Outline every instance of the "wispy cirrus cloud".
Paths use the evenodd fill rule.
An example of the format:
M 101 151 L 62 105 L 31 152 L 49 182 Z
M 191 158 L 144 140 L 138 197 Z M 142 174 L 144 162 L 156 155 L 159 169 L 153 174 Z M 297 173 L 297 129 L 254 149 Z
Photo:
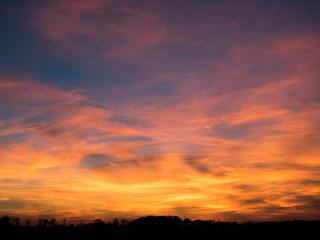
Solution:
M 271 97 L 279 92 L 294 91 L 297 81 L 268 85 L 260 88 L 238 91 L 198 102 L 186 103 L 166 109 L 156 106 L 136 109 L 129 116 L 149 124 L 137 125 L 124 121 L 115 121 L 120 118 L 110 110 L 95 106 L 83 93 L 63 90 L 30 80 L 20 83 L 14 78 L 10 82 L 6 77 L 5 85 L 13 92 L 25 91 L 23 96 L 10 95 L 15 102 L 9 106 L 22 112 L 17 116 L 9 116 L 3 121 L 1 135 L 5 144 L 2 148 L 3 179 L 8 179 L 19 174 L 24 180 L 37 179 L 37 183 L 22 186 L 17 189 L 11 184 L 22 184 L 12 182 L 4 195 L 9 199 L 23 188 L 32 200 L 34 191 L 26 186 L 40 187 L 44 183 L 42 195 L 37 201 L 54 201 L 57 190 L 64 192 L 67 202 L 75 196 L 82 196 L 83 205 L 88 202 L 87 188 L 94 189 L 96 198 L 105 198 L 99 192 L 103 189 L 109 189 L 109 198 L 119 201 L 117 195 L 121 186 L 120 196 L 124 197 L 121 204 L 113 206 L 114 210 L 118 208 L 130 209 L 137 215 L 142 214 L 142 206 L 156 198 L 155 204 L 159 207 L 149 213 L 177 211 L 180 215 L 182 206 L 187 206 L 196 198 L 203 210 L 198 209 L 185 211 L 185 217 L 198 210 L 205 217 L 211 214 L 221 217 L 241 216 L 236 211 L 232 214 L 228 211 L 222 214 L 223 210 L 241 208 L 247 219 L 254 216 L 256 220 L 265 211 L 270 211 L 269 205 L 276 204 L 282 207 L 281 213 L 273 208 L 274 212 L 286 214 L 296 211 L 298 207 L 288 207 L 297 194 L 312 194 L 315 198 L 318 187 L 313 185 L 304 185 L 301 193 L 301 181 L 307 179 L 317 179 L 318 129 L 316 122 L 319 115 L 316 103 L 302 110 L 281 108 L 279 99 Z M 232 97 L 244 107 L 236 111 L 213 112 L 213 116 L 208 116 L 209 111 Z M 28 101 L 34 94 L 35 89 L 41 89 L 39 106 L 32 101 Z M 236 186 L 251 186 L 253 181 L 256 185 L 242 198 L 242 189 Z M 139 199 L 134 204 L 125 200 L 129 195 Z M 289 186 L 295 194 L 291 196 L 286 193 Z M 57 207 L 52 213 L 57 215 L 61 210 Z M 247 101 L 248 96 L 254 97 L 257 101 Z M 3 181 L 2 185 L 8 187 L 8 181 Z M 264 199 L 264 201 L 254 201 L 254 199 Z M 49 191 L 46 186 L 52 184 Z M 271 214 L 267 218 L 277 217 Z M 269 99 L 267 106 L 264 99 Z M 10 101 L 9 94 L 5 100 Z
M 0 76 L 1 119 L 0 123 L 1 185 L 2 210 L 18 215 L 22 210 L 33 216 L 44 212 L 56 216 L 77 217 L 86 216 L 90 218 L 106 213 L 105 217 L 116 215 L 126 217 L 153 214 L 167 214 L 195 218 L 219 218 L 229 220 L 272 220 L 292 218 L 318 218 L 317 202 L 320 188 L 315 184 L 319 179 L 319 74 L 317 66 L 320 55 L 318 37 L 314 22 L 307 20 L 308 28 L 303 27 L 304 23 L 294 22 L 294 17 L 303 17 L 303 11 L 293 7 L 285 8 L 281 4 L 276 8 L 259 3 L 204 3 L 176 8 L 174 3 L 169 4 L 121 1 L 97 1 L 89 2 L 81 1 L 56 1 L 40 5 L 33 10 L 30 25 L 51 48 L 43 50 L 57 57 L 82 64 L 86 68 L 98 69 L 100 75 L 94 76 L 78 86 L 65 90 L 29 74 L 6 73 Z M 294 24 L 288 26 L 284 19 L 289 17 Z M 50 209 L 43 207 L 43 203 L 50 205 Z M 104 73 L 112 72 L 113 78 Z

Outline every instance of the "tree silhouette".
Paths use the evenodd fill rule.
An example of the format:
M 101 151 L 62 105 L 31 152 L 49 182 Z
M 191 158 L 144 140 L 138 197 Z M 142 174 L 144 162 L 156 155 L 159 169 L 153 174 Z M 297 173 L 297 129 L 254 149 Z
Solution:
M 26 226 L 29 227 L 31 222 L 31 219 L 28 218 L 26 221 Z
M 47 219 L 43 219 L 42 223 L 43 221 L 43 227 L 47 227 L 49 222 L 49 220 Z
M 55 218 L 53 218 L 49 221 L 49 225 L 52 227 L 55 227 L 57 224 L 57 222 Z
M 186 225 L 190 225 L 192 222 L 189 218 L 185 218 L 183 221 L 184 224 Z
M 118 226 L 119 224 L 119 220 L 116 218 L 115 218 L 112 223 L 113 225 Z
M 13 225 L 11 224 L 9 216 L 5 216 L 1 218 L 0 221 L 0 227 L 3 228 L 8 228 Z
M 101 227 L 105 224 L 104 223 L 100 218 L 95 220 L 94 221 L 93 225 L 96 227 Z
M 20 219 L 17 217 L 11 217 L 10 220 L 11 224 L 18 227 L 20 226 Z
M 123 226 L 125 226 L 129 223 L 128 220 L 124 219 L 121 219 L 120 221 L 120 225 Z
M 43 225 L 43 219 L 39 218 L 41 219 L 38 219 L 38 226 L 42 227 Z
M 176 216 L 150 216 L 142 217 L 130 221 L 123 219 L 119 221 L 116 217 L 112 222 L 105 223 L 99 218 L 88 224 L 66 225 L 66 220 L 63 221 L 65 225 L 58 225 L 55 217 L 50 220 L 39 218 L 37 226 L 30 226 L 30 219 L 27 219 L 25 226 L 20 226 L 20 219 L 15 217 L 4 216 L 0 218 L 0 233 L 7 233 L 14 238 L 36 237 L 40 236 L 47 239 L 49 237 L 61 239 L 63 236 L 67 239 L 74 238 L 86 238 L 91 239 L 95 234 L 108 237 L 109 239 L 118 238 L 121 236 L 131 237 L 136 235 L 141 236 L 144 234 L 150 238 L 154 238 L 160 236 L 167 239 L 168 236 L 177 236 L 177 239 L 191 237 L 198 239 L 206 238 L 211 239 L 242 237 L 249 238 L 253 237 L 258 239 L 260 235 L 267 238 L 273 238 L 277 236 L 287 239 L 295 237 L 299 237 L 303 239 L 309 239 L 308 237 L 319 233 L 320 225 L 320 221 L 297 221 L 299 220 L 280 222 L 246 222 L 242 223 L 232 222 L 225 222 L 209 220 L 191 220 L 187 218 L 183 220 Z

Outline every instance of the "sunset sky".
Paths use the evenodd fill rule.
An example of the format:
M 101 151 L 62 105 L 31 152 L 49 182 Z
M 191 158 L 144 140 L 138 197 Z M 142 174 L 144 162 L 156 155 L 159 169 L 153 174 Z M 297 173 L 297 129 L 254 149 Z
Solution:
M 67 218 L 71 221 L 121 218 L 129 219 L 149 215 L 176 215 L 182 218 L 248 221 L 310 219 L 320 219 L 320 2 L 310 0 L 91 0 L 2 0 L 0 5 L 0 215 L 36 218 L 43 217 Z

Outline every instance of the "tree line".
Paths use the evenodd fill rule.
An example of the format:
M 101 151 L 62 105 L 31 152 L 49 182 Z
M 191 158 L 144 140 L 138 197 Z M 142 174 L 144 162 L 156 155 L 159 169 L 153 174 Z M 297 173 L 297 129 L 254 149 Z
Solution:
M 239 223 L 235 222 L 228 222 L 209 220 L 191 220 L 187 218 L 183 219 L 177 216 L 150 216 L 142 217 L 132 220 L 120 219 L 119 221 L 117 218 L 109 222 L 104 222 L 101 218 L 88 223 L 81 221 L 77 224 L 68 224 L 66 219 L 59 223 L 55 218 L 47 219 L 38 219 L 36 224 L 31 225 L 31 220 L 27 219 L 25 224 L 21 224 L 19 218 L 15 217 L 4 216 L 0 218 L 0 232 L 13 235 L 28 236 L 26 235 L 35 236 L 40 235 L 44 237 L 51 236 L 61 237 L 62 236 L 67 237 L 82 236 L 93 236 L 91 234 L 111 236 L 125 236 L 135 234 L 141 235 L 146 234 L 150 236 L 155 235 L 161 235 L 172 236 L 176 234 L 180 236 L 182 235 L 189 236 L 195 235 L 218 236 L 267 236 L 271 237 L 276 236 L 283 235 L 283 237 L 287 237 L 291 235 L 295 237 L 300 236 L 304 238 L 308 235 L 313 234 L 319 235 L 320 221 L 311 221 L 297 220 L 277 222 L 245 222 Z

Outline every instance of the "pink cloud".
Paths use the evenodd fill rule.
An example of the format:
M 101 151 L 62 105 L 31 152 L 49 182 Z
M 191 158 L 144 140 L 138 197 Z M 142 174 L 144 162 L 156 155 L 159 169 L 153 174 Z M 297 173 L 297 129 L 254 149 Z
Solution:
M 318 196 L 319 188 L 316 184 L 305 184 L 306 180 L 319 181 L 319 123 L 318 71 L 316 67 L 319 57 L 319 44 L 315 35 L 288 31 L 276 36 L 263 37 L 258 30 L 270 24 L 263 21 L 251 22 L 260 12 L 244 19 L 249 29 L 245 32 L 236 20 L 256 8 L 245 5 L 228 13 L 228 17 L 223 17 L 225 9 L 230 9 L 230 4 L 197 9 L 206 13 L 214 11 L 211 17 L 180 19 L 171 14 L 165 14 L 151 5 L 138 9 L 113 1 L 94 1 L 89 3 L 84 1 L 57 1 L 35 10 L 32 27 L 53 43 L 55 55 L 88 64 L 96 64 L 104 68 L 110 58 L 116 64 L 129 63 L 138 68 L 152 73 L 145 79 L 117 85 L 110 89 L 102 88 L 94 92 L 80 90 L 62 90 L 52 85 L 38 82 L 28 75 L 0 76 L 0 99 L 9 110 L 17 113 L 0 121 L 1 165 L 0 174 L 4 180 L 0 184 L 0 196 L 5 199 L 16 198 L 36 202 L 38 207 L 22 209 L 29 214 L 39 214 L 42 204 L 49 204 L 53 215 L 61 216 L 66 208 L 73 217 L 84 215 L 92 217 L 102 210 L 124 216 L 167 213 L 171 214 L 179 213 L 186 217 L 217 217 L 228 220 L 237 217 L 259 220 L 277 219 L 283 216 L 310 216 L 314 219 L 320 210 L 312 208 L 310 202 L 298 202 L 306 195 Z M 15 176 L 20 176 L 21 182 L 8 181 Z M 179 56 L 179 51 L 184 54 L 190 48 L 190 56 Z M 164 85 L 168 87 L 161 93 L 157 87 Z M 19 209 L 8 209 L 14 213 L 19 214 Z
M 155 13 L 145 10 L 139 10 L 122 6 L 121 4 L 114 1 L 95 1 L 89 4 L 85 1 L 69 2 L 61 2 L 51 3 L 44 8 L 35 10 L 36 16 L 32 21 L 33 27 L 55 43 L 65 51 L 78 55 L 82 57 L 89 54 L 97 48 L 100 50 L 99 59 L 80 58 L 86 62 L 97 63 L 109 58 L 126 62 L 142 62 L 147 54 L 153 51 L 152 46 L 158 44 L 167 43 L 167 32 L 165 23 L 161 20 L 161 13 Z M 162 53 L 158 52 L 151 53 L 151 57 Z M 82 42 L 82 38 L 86 43 Z M 147 53 L 141 55 L 142 52 Z
M 132 104 L 127 114 L 149 124 L 135 127 L 109 119 L 116 114 L 127 115 L 120 111 L 116 113 L 109 109 L 90 106 L 92 101 L 85 96 L 83 92 L 60 90 L 52 86 L 30 80 L 17 80 L 18 76 L 1 82 L 2 86 L 12 93 L 7 95 L 7 100 L 14 100 L 20 110 L 25 110 L 25 114 L 2 121 L 4 129 L 1 133 L 2 139 L 7 139 L 10 134 L 20 134 L 26 138 L 20 144 L 16 141 L 7 142 L 1 149 L 2 179 L 10 179 L 18 175 L 22 182 L 9 183 L 5 180 L 1 182 L 2 189 L 8 189 L 0 195 L 9 199 L 27 199 L 40 206 L 45 202 L 51 206 L 50 215 L 61 216 L 61 210 L 67 206 L 70 210 L 70 216 L 98 214 L 99 210 L 86 208 L 94 196 L 96 208 L 112 212 L 124 209 L 119 215 L 127 216 L 128 212 L 136 216 L 147 213 L 156 214 L 160 212 L 173 213 L 177 211 L 184 216 L 201 217 L 214 216 L 225 219 L 235 216 L 230 213 L 247 216 L 243 220 L 253 217 L 258 220 L 275 219 L 280 214 L 285 215 L 296 214 L 300 204 L 298 200 L 305 194 L 317 191 L 318 186 L 301 184 L 311 176 L 317 180 L 317 146 L 303 143 L 317 141 L 318 135 L 309 135 L 317 130 L 319 112 L 316 105 L 297 111 L 279 108 L 277 94 L 300 90 L 302 80 L 297 79 L 248 90 L 244 90 L 209 98 L 198 99 L 190 98 L 181 105 L 164 108 L 160 102 L 152 107 Z M 241 129 L 243 123 L 264 121 L 265 118 L 274 118 L 276 122 L 263 122 L 266 126 L 252 127 L 250 135 L 254 140 L 216 135 L 214 128 L 218 122 Z M 231 112 L 219 111 L 210 117 L 210 110 L 220 106 L 222 102 L 230 102 L 230 98 L 235 99 L 241 108 Z M 134 141 L 124 138 L 115 137 L 148 136 L 152 141 Z M 39 214 L 37 208 L 31 209 L 27 208 L 23 210 L 32 215 Z M 281 213 L 271 212 L 272 205 L 284 209 Z M 244 185 L 251 189 L 244 198 L 242 191 Z M 287 188 L 292 188 L 293 193 L 292 197 L 286 197 Z M 43 104 L 38 106 L 32 98 L 33 94 Z M 11 213 L 19 214 L 19 209 L 6 209 Z M 57 192 L 63 192 L 63 199 L 58 196 Z M 24 95 L 17 97 L 23 88 Z M 89 161 L 90 165 L 83 165 L 85 161 Z M 42 120 L 41 114 L 48 116 Z M 198 208 L 192 204 L 196 200 Z M 106 197 L 111 201 L 105 204 Z M 269 134 L 275 130 L 277 134 Z M 80 196 L 82 201 L 76 201 Z M 35 90 L 41 90 L 41 94 Z

